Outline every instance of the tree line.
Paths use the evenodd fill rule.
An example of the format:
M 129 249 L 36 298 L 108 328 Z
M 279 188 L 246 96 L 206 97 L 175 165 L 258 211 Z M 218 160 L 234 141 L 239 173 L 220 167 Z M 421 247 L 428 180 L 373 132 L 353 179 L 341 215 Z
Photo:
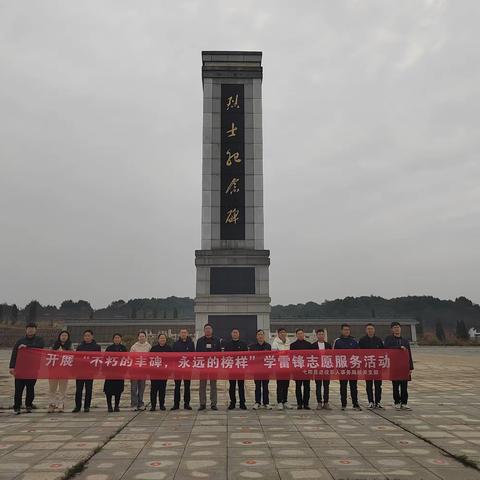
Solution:
M 366 319 L 397 318 L 415 318 L 418 322 L 417 332 L 421 335 L 428 332 L 434 335 L 442 342 L 451 335 L 462 340 L 468 338 L 468 331 L 472 326 L 480 330 L 480 306 L 463 296 L 452 300 L 444 300 L 429 296 L 409 296 L 387 299 L 376 296 L 349 297 L 341 299 L 327 300 L 321 303 L 311 302 L 286 305 L 272 305 L 271 317 L 276 319 L 305 318 L 362 318 Z M 172 296 L 165 298 L 137 298 L 126 301 L 121 299 L 112 302 L 104 308 L 94 309 L 87 300 L 64 300 L 59 307 L 50 305 L 43 306 L 36 299 L 30 302 L 21 310 L 16 305 L 0 304 L 0 323 L 14 325 L 30 321 L 43 322 L 54 324 L 55 320 L 72 319 L 94 319 L 99 320 L 103 318 L 134 319 L 163 319 L 174 320 L 191 319 L 194 315 L 194 302 L 193 298 Z

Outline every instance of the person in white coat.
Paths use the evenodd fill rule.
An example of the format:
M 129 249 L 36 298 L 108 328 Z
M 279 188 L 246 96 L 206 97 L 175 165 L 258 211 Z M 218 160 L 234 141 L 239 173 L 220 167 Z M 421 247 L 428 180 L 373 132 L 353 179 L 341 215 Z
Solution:
M 64 410 L 68 380 L 66 379 L 49 379 L 49 404 L 48 413 L 52 413 L 57 412 L 62 413 Z M 70 333 L 66 330 L 62 330 L 58 336 L 52 347 L 53 350 L 72 350 L 72 343 L 70 339 Z
M 146 384 L 145 380 L 131 380 L 131 406 L 133 411 L 145 410 L 143 398 Z M 147 341 L 146 332 L 140 331 L 137 338 L 137 342 L 133 344 L 130 350 L 132 352 L 149 352 L 152 347 Z
M 288 405 L 288 399 L 289 379 L 285 380 L 277 380 L 276 384 L 277 386 L 277 409 L 281 410 L 286 409 L 291 409 L 292 407 Z M 277 335 L 272 342 L 271 347 L 272 351 L 286 351 L 290 349 L 290 343 L 287 336 L 287 332 L 285 328 L 279 328 L 277 331 Z

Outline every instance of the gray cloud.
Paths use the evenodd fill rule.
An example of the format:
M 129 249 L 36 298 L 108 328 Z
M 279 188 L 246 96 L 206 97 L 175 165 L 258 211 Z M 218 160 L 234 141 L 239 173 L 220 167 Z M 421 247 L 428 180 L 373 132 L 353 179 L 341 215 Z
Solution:
M 376 1 L 327 2 L 245 1 L 235 5 L 223 2 L 134 2 L 104 1 L 76 2 L 0 2 L 0 272 L 0 300 L 22 304 L 35 297 L 43 303 L 56 303 L 66 298 L 86 298 L 97 307 L 117 298 L 140 296 L 194 295 L 194 248 L 200 248 L 201 154 L 201 49 L 251 49 L 264 51 L 264 128 L 266 247 L 272 249 L 271 293 L 274 304 L 366 294 L 389 296 L 424 293 L 450 299 L 463 294 L 479 302 L 480 175 L 478 122 L 479 114 L 480 57 L 478 25 L 480 3 L 473 1 Z

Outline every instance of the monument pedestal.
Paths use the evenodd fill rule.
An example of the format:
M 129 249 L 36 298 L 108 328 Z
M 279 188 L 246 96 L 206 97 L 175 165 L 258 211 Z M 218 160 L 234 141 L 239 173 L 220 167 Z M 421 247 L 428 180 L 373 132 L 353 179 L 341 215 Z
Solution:
M 270 260 L 268 250 L 258 250 L 218 249 L 219 250 L 199 250 L 195 252 L 196 257 L 197 279 L 195 305 L 195 329 L 197 335 L 202 334 L 204 323 L 210 323 L 214 326 L 215 336 L 228 339 L 232 328 L 240 328 L 242 338 L 253 342 L 256 329 L 264 329 L 268 335 L 270 324 L 269 270 Z

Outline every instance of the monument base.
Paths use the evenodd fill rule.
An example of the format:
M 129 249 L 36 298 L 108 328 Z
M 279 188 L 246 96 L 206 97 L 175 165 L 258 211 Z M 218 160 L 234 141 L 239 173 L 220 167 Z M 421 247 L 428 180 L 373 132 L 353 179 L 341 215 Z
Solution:
M 269 267 L 270 263 L 269 250 L 231 249 L 219 249 L 217 250 L 199 250 L 195 251 L 197 274 L 197 295 L 195 299 L 195 329 L 197 337 L 203 335 L 203 327 L 205 323 L 211 323 L 214 327 L 216 336 L 229 339 L 231 328 L 238 328 L 243 339 L 249 342 L 253 342 L 255 338 L 255 331 L 261 328 L 269 335 L 270 325 Z

